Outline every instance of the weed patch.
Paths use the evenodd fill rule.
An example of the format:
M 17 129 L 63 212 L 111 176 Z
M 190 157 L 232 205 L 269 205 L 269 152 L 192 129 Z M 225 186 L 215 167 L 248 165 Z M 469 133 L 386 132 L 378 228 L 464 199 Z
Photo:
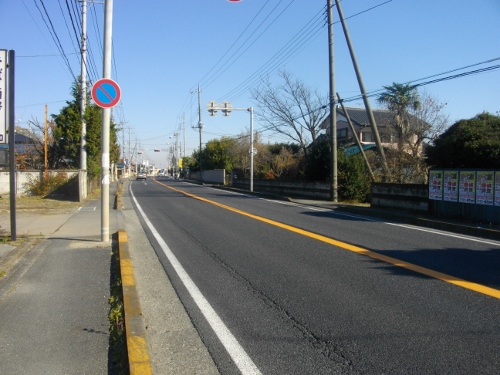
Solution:
M 129 374 L 129 368 L 126 341 L 124 314 L 122 288 L 119 264 L 118 246 L 116 241 L 112 241 L 114 242 L 111 261 L 111 274 L 110 295 L 109 302 L 110 308 L 108 317 L 109 321 L 111 359 L 113 370 L 112 374 L 122 375 Z

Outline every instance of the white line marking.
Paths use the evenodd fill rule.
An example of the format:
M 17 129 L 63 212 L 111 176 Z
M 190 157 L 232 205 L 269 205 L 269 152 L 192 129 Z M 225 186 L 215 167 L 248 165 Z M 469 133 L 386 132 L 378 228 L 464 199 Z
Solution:
M 245 194 L 236 192 L 230 192 L 233 194 L 238 194 L 244 196 L 258 199 L 277 204 L 293 206 L 315 211 L 326 212 L 331 212 L 332 215 L 344 216 L 372 222 L 377 222 L 393 226 L 435 234 L 479 243 L 497 246 L 500 246 L 500 242 L 496 241 L 490 241 L 475 237 L 456 234 L 449 232 L 436 230 L 412 225 L 395 223 L 353 214 L 341 212 L 336 212 L 329 208 L 323 208 L 314 206 L 310 206 L 300 203 L 284 201 L 279 201 Z
M 254 363 L 215 311 L 189 276 L 183 267 L 161 236 L 154 227 L 145 214 L 135 197 L 132 191 L 132 184 L 130 184 L 129 189 L 132 197 L 136 205 L 144 220 L 167 257 L 169 261 L 186 288 L 198 307 L 238 368 L 243 375 L 257 375 L 261 373 Z

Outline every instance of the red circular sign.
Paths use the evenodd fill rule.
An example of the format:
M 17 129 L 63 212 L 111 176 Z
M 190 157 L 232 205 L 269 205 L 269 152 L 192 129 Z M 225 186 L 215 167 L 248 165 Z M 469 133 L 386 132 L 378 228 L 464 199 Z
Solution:
M 115 106 L 119 101 L 121 96 L 121 92 L 120 88 L 116 82 L 110 79 L 100 79 L 93 85 L 91 93 L 93 99 L 96 105 L 103 108 L 110 108 Z

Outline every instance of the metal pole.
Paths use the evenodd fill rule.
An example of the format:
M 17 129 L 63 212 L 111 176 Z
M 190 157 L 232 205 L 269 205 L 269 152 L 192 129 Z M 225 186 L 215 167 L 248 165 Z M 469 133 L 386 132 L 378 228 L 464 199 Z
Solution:
M 338 0 L 335 0 L 337 8 L 344 32 L 344 33 L 351 57 L 356 74 L 358 82 L 363 99 L 364 103 L 375 140 L 376 145 L 381 158 L 382 164 L 386 177 L 390 176 L 389 175 L 389 170 L 386 159 L 385 154 L 383 149 L 375 120 L 366 92 L 363 81 L 350 37 L 344 18 L 343 14 L 342 9 Z
M 87 198 L 87 165 L 86 142 L 86 124 L 84 115 L 87 102 L 86 83 L 86 53 L 87 55 L 86 46 L 87 32 L 86 28 L 87 18 L 87 0 L 82 0 L 82 16 L 81 57 L 81 120 L 82 124 L 81 135 L 80 158 L 80 168 L 83 173 L 81 174 L 83 180 L 80 186 L 81 191 L 80 198 Z
M 254 167 L 253 169 L 254 161 L 254 146 L 253 148 L 254 143 L 253 124 L 253 106 L 248 109 L 250 113 L 250 152 L 251 156 L 250 161 L 250 192 L 253 192 L 254 172 L 253 174 Z
M 199 157 L 200 171 L 200 175 L 201 183 L 203 183 L 203 178 L 202 157 L 202 129 L 201 108 L 201 98 L 200 94 L 201 92 L 199 84 L 198 86 L 198 102 L 199 120 L 198 124 L 199 130 Z
M 336 119 L 335 96 L 334 73 L 334 50 L 333 27 L 332 4 L 332 0 L 327 0 L 328 28 L 329 52 L 329 99 L 330 121 L 330 134 L 331 156 L 331 175 L 330 198 L 333 202 L 338 202 L 338 186 L 337 163 L 337 128 Z
M 102 124 L 101 129 L 102 133 L 101 146 L 102 161 L 101 162 L 101 175 L 102 179 L 101 184 L 101 241 L 106 242 L 110 242 L 109 223 L 109 195 L 110 173 L 109 169 L 110 165 L 109 145 L 110 137 L 110 108 L 102 108 Z M 113 0 L 105 0 L 105 14 L 104 37 L 104 43 L 103 78 L 111 78 L 111 64 L 112 42 L 112 22 Z
M 47 180 L 48 174 L 47 176 L 48 170 L 48 143 L 47 145 L 48 139 L 48 109 L 47 105 L 45 105 L 44 110 L 44 182 L 48 181 Z
M 15 156 L 15 50 L 9 50 L 7 62 L 8 74 L 8 127 L 9 131 L 8 135 L 9 147 L 9 155 L 10 163 L 9 161 L 10 189 L 10 209 L 11 231 L 11 240 L 13 241 L 17 240 L 16 220 L 16 179 Z

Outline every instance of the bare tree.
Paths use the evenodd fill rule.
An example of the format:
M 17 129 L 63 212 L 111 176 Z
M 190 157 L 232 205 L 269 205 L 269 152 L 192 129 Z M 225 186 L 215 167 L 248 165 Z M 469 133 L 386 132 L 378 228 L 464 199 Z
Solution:
M 278 155 L 275 155 L 272 161 L 272 167 L 276 177 L 280 178 L 284 174 L 289 170 L 295 168 L 297 165 L 296 156 L 288 149 L 284 146 L 282 146 L 280 151 Z
M 247 127 L 245 131 L 236 136 L 230 146 L 229 151 L 230 155 L 235 159 L 235 167 L 241 168 L 244 171 L 249 170 L 250 166 L 250 131 Z M 266 146 L 261 141 L 261 136 L 257 131 L 254 135 L 254 140 L 253 147 L 257 150 L 257 154 L 254 154 L 254 172 L 260 173 L 261 166 L 270 164 L 271 154 Z
M 284 71 L 280 71 L 279 76 L 284 83 L 274 86 L 268 79 L 264 80 L 259 88 L 252 90 L 252 97 L 258 103 L 259 109 L 257 112 L 258 119 L 262 122 L 267 129 L 283 135 L 299 145 L 304 152 L 307 153 L 307 147 L 310 143 L 315 141 L 320 130 L 320 125 L 324 121 L 328 114 L 328 99 L 326 95 L 322 95 L 317 92 L 310 89 L 299 79 L 294 79 L 291 74 Z
M 409 133 L 413 135 L 413 139 L 409 137 L 407 140 L 408 144 L 414 155 L 421 153 L 421 147 L 424 142 L 431 143 L 436 139 L 438 135 L 444 132 L 449 125 L 449 115 L 444 112 L 444 108 L 448 104 L 440 102 L 426 91 L 422 91 L 419 95 L 420 97 L 420 107 L 409 111 L 414 120 L 410 122 Z

